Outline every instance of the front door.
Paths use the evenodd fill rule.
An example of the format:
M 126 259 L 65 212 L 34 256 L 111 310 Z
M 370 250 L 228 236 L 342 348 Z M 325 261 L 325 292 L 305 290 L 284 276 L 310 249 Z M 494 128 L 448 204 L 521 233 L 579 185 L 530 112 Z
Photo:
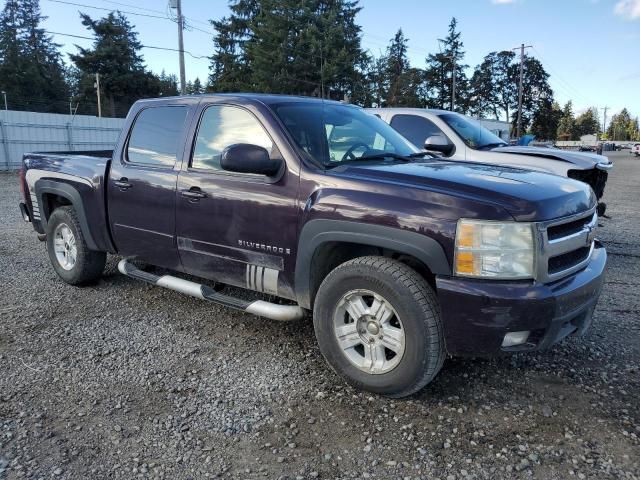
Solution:
M 273 158 L 282 158 L 280 150 L 259 119 L 258 113 L 244 107 L 225 104 L 203 105 L 189 162 L 184 163 L 178 179 L 176 222 L 178 251 L 185 271 L 194 275 L 254 290 L 286 297 L 293 297 L 291 273 L 294 269 L 297 232 L 296 200 L 300 167 L 290 159 L 278 175 L 269 178 L 263 175 L 234 173 L 222 170 L 220 166 L 221 153 L 229 145 L 243 143 L 258 145 L 267 149 Z
M 124 145 L 122 158 L 113 158 L 107 189 L 109 219 L 118 254 L 138 258 L 152 264 L 180 270 L 180 266 L 175 237 L 175 191 L 180 165 L 178 161 L 183 151 L 189 107 L 185 105 L 144 107 L 135 118 L 129 137 Z

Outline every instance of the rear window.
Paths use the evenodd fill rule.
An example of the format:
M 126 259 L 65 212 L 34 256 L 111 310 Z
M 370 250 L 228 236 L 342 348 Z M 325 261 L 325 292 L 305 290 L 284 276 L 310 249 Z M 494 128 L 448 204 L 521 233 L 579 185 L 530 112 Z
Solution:
M 187 108 L 182 106 L 163 106 L 147 108 L 141 111 L 134 123 L 127 148 L 127 160 L 132 163 L 146 165 L 172 168 L 175 164 L 177 159 L 180 140 L 187 114 Z

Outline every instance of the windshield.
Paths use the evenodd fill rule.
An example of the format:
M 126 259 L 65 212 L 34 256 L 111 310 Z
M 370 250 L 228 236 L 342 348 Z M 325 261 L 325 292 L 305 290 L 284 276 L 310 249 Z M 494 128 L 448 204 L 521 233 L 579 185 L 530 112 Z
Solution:
M 452 113 L 439 114 L 439 117 L 461 137 L 465 144 L 471 148 L 478 149 L 508 145 L 506 142 L 483 126 L 478 122 L 461 115 Z
M 390 161 L 393 157 L 406 156 L 420 152 L 415 147 L 382 120 L 375 116 L 353 106 L 319 102 L 288 102 L 271 106 L 295 141 L 298 147 L 317 163 L 329 167 L 336 166 L 343 162 L 365 161 L 374 156 L 379 160 L 385 158 L 386 153 Z

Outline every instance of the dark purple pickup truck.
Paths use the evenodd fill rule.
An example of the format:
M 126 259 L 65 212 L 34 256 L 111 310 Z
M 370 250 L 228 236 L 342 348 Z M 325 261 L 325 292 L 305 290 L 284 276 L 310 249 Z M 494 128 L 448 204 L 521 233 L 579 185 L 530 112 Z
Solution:
M 399 398 L 417 391 L 435 377 L 447 355 L 482 356 L 543 349 L 569 335 L 587 330 L 603 281 L 607 252 L 593 236 L 597 221 L 595 195 L 586 184 L 553 175 L 491 165 L 448 161 L 418 150 L 383 121 L 355 106 L 315 99 L 270 95 L 208 95 L 140 101 L 133 106 L 114 152 L 33 153 L 24 156 L 22 214 L 45 239 L 53 268 L 64 281 L 77 285 L 97 280 L 103 271 L 107 252 L 123 256 L 118 269 L 127 276 L 271 319 L 295 321 L 311 310 L 319 347 L 330 366 L 357 387 Z M 216 286 L 225 284 L 265 293 L 264 300 L 248 301 L 222 293 Z M 176 275 L 160 275 L 140 264 L 164 267 Z M 182 278 L 186 274 L 216 282 L 203 284 Z

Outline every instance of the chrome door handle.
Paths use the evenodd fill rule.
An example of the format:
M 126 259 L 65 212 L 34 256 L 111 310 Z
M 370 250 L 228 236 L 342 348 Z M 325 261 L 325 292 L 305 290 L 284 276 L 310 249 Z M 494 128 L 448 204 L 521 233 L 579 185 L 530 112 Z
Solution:
M 183 190 L 181 191 L 181 195 L 192 200 L 197 200 L 208 197 L 207 196 L 207 194 L 198 189 L 192 188 L 193 189 Z
M 129 189 L 133 186 L 128 180 L 125 176 L 119 180 L 114 181 L 114 185 L 123 190 Z

